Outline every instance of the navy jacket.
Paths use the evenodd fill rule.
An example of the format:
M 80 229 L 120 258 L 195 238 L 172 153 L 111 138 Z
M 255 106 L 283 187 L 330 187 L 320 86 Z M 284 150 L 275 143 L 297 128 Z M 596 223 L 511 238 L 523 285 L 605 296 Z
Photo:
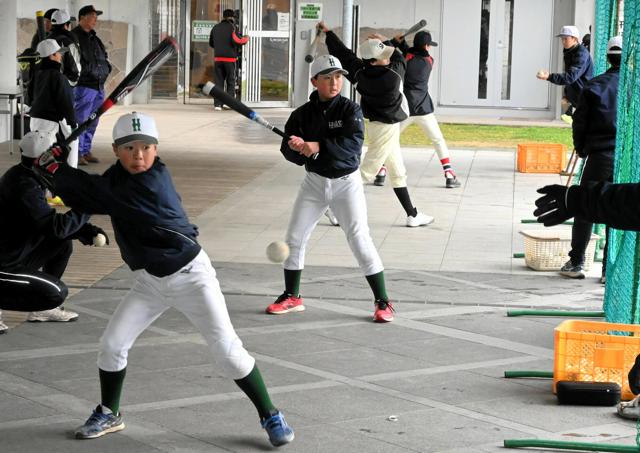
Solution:
M 328 178 L 337 178 L 350 174 L 358 169 L 360 162 L 361 151 L 364 140 L 364 123 L 360 107 L 355 103 L 340 95 L 327 102 L 320 102 L 317 91 L 313 91 L 310 96 L 310 101 L 295 110 L 289 118 L 285 126 L 285 134 L 290 135 L 296 135 L 307 141 L 316 141 L 320 143 L 320 151 L 317 159 L 310 159 L 289 148 L 287 139 L 282 140 L 281 151 L 287 160 L 300 165 L 305 165 L 306 170 Z
M 588 182 L 579 186 L 571 186 L 567 195 L 567 203 L 568 211 L 575 216 L 594 223 L 598 223 L 622 230 L 640 231 L 640 183 L 613 184 L 608 182 Z
M 330 30 L 326 35 L 326 43 L 330 54 L 336 57 L 341 61 L 343 68 L 350 73 L 346 76 L 348 80 L 355 85 L 361 96 L 360 104 L 365 118 L 374 121 L 390 124 L 399 123 L 408 117 L 409 111 L 406 99 L 403 93 L 403 81 L 406 69 L 404 58 L 400 51 L 395 51 L 391 57 L 389 66 L 372 66 L 356 56 L 350 49 L 346 48 L 339 38 Z
M 98 90 L 102 90 L 105 82 L 112 68 L 108 60 L 107 52 L 103 43 L 93 30 L 86 32 L 78 25 L 71 32 L 76 37 L 80 47 L 81 63 L 81 73 L 78 82 L 78 86 L 82 86 Z
M 55 193 L 65 200 L 65 204 L 89 213 L 106 214 L 111 217 L 116 241 L 120 249 L 123 260 L 133 270 L 144 269 L 154 276 L 163 277 L 174 273 L 194 259 L 202 249 L 196 240 L 198 233 L 197 227 L 189 222 L 166 166 L 158 158 L 147 172 L 133 175 L 126 171 L 119 162 L 113 165 L 102 175 L 92 175 L 62 164 L 55 175 Z
M 67 124 L 73 127 L 76 123 L 76 118 L 75 114 L 73 92 L 68 80 L 65 75 L 61 73 L 61 64 L 47 58 L 42 60 L 35 72 L 34 91 L 30 114 L 31 117 L 44 119 L 56 122 L 66 119 Z
M 23 158 L 24 163 L 12 166 L 0 179 L 0 209 L 3 213 L 0 217 L 0 268 L 7 270 L 19 268 L 25 260 L 36 248 L 46 246 L 46 242 L 57 242 L 67 239 L 79 230 L 87 221 L 90 217 L 73 210 L 60 214 L 47 203 L 44 188 L 35 177 L 31 168 L 26 164 L 27 160 Z
M 565 73 L 553 73 L 549 75 L 548 81 L 554 84 L 565 86 L 565 96 L 573 106 L 578 106 L 579 96 L 585 83 L 592 78 L 593 72 L 593 63 L 588 50 L 583 46 L 579 44 L 571 48 L 563 50 L 564 67 Z
M 613 67 L 604 73 L 588 81 L 583 88 L 577 107 L 573 115 L 573 122 L 572 126 L 574 147 L 580 157 L 585 157 L 593 153 L 605 151 L 615 151 L 617 124 L 617 106 L 619 79 L 619 67 Z

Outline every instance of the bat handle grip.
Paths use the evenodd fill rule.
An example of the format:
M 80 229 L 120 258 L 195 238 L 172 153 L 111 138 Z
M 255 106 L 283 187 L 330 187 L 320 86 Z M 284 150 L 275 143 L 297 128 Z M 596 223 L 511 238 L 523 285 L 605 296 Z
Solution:
M 274 132 L 282 137 L 288 141 L 290 138 L 290 137 L 277 127 L 273 127 L 273 132 Z M 318 158 L 319 154 L 318 152 L 309 157 L 313 160 L 315 160 Z

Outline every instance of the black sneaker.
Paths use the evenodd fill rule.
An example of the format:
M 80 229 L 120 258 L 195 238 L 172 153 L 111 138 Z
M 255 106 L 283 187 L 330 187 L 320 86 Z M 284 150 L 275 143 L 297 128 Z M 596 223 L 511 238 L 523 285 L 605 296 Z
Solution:
M 560 274 L 566 277 L 577 279 L 584 279 L 586 275 L 584 271 L 584 265 L 582 264 L 574 265 L 570 260 L 564 264 L 560 270 Z
M 454 178 L 445 178 L 446 180 L 446 188 L 457 188 L 461 186 L 461 183 L 458 181 L 456 177 L 452 177 Z
M 386 176 L 387 171 L 385 166 L 382 166 L 377 174 L 373 183 L 376 186 L 384 186 L 385 182 Z

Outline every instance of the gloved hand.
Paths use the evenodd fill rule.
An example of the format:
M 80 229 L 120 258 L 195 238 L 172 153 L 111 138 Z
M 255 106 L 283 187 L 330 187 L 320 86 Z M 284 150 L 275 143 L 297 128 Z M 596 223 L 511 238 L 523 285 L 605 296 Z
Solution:
M 537 221 L 547 227 L 560 224 L 574 216 L 567 207 L 567 199 L 569 188 L 562 185 L 548 185 L 537 190 L 537 192 L 545 195 L 537 199 L 535 203 L 537 207 L 533 214 L 537 217 Z
M 634 395 L 640 394 L 640 355 L 638 355 L 635 360 L 635 362 L 628 375 L 628 380 L 630 389 Z
M 109 244 L 109 238 L 103 229 L 92 224 L 87 222 L 76 232 L 70 238 L 74 239 L 78 239 L 83 245 L 93 245 L 94 238 L 99 234 L 105 235 L 106 240 L 106 244 Z
M 53 175 L 59 167 L 59 164 L 66 161 L 70 151 L 69 147 L 63 144 L 55 143 L 36 160 L 36 167 Z

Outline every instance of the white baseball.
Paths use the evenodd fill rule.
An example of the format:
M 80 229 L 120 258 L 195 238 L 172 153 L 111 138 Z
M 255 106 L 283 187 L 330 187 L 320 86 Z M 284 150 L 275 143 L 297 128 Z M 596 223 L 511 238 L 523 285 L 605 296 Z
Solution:
M 106 243 L 106 238 L 104 234 L 98 233 L 93 239 L 93 245 L 96 247 L 103 247 Z
M 281 241 L 274 241 L 268 245 L 266 250 L 266 254 L 269 260 L 275 263 L 280 263 L 284 261 L 289 255 L 289 246 L 285 242 Z
M 541 69 L 541 71 L 540 69 L 537 73 L 537 76 L 540 77 L 544 76 L 545 72 L 545 71 Z

